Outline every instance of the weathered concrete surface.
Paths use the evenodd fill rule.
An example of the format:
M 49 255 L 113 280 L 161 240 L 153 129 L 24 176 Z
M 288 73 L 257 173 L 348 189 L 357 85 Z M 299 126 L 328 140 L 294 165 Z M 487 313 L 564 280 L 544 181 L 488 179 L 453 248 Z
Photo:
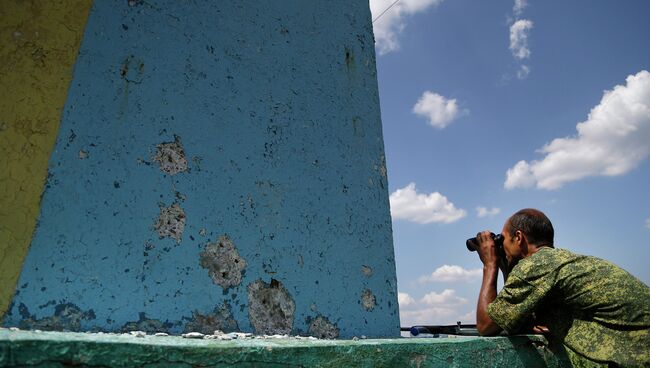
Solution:
M 3 325 L 46 329 L 120 331 L 134 327 L 179 333 L 204 326 L 235 326 L 246 332 L 284 332 L 325 335 L 382 337 L 399 336 L 399 320 L 387 181 L 379 107 L 371 17 L 367 0 L 301 1 L 175 1 L 108 0 L 93 2 L 74 69 L 56 143 L 49 162 L 48 176 L 33 239 Z M 10 256 L 6 262 L 18 264 L 23 260 Z M 26 163 L 15 168 L 28 170 Z
M 59 128 L 60 117 L 65 103 L 74 65 L 92 0 L 54 0 L 50 1 L 2 0 L 0 4 L 0 319 L 9 306 L 32 236 L 39 211 L 40 199 L 47 176 L 47 165 Z
M 224 341 L 186 339 L 174 336 L 160 337 L 153 336 L 139 337 L 128 335 L 14 331 L 0 330 L 0 366 L 64 366 L 74 365 L 112 367 L 141 366 L 206 367 L 294 367 L 298 366 L 315 367 L 493 367 L 561 367 L 568 366 L 561 353 L 552 351 L 542 336 L 526 336 L 483 338 L 396 339 L 346 340 L 266 339 L 251 339 Z

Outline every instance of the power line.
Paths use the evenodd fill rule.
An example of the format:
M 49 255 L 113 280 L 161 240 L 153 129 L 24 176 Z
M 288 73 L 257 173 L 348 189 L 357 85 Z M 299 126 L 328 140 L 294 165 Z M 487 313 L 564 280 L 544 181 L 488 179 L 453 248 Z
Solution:
M 378 20 L 381 17 L 389 10 L 401 0 L 396 0 L 380 14 L 374 19 L 373 19 L 372 23 L 374 24 L 374 22 Z

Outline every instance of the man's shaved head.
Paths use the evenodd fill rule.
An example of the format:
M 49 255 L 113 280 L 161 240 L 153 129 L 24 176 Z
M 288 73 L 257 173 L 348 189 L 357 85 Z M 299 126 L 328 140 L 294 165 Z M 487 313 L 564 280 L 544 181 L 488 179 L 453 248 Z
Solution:
M 524 233 L 529 244 L 537 246 L 548 246 L 553 247 L 554 230 L 550 221 L 544 213 L 536 209 L 529 208 L 518 211 L 508 219 L 506 227 L 511 237 L 514 236 L 516 231 L 518 230 Z

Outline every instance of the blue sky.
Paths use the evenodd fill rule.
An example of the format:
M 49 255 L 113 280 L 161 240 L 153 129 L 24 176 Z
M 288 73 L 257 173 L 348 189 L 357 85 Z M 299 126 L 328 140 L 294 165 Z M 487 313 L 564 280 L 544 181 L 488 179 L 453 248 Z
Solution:
M 550 1 L 521 0 L 499 1 L 439 0 L 400 0 L 379 17 L 395 0 L 370 0 L 376 41 L 378 76 L 390 193 L 402 324 L 475 323 L 475 306 L 480 284 L 481 264 L 476 254 L 466 251 L 464 240 L 487 228 L 499 233 L 506 218 L 519 209 L 531 206 L 545 211 L 555 226 L 557 247 L 610 260 L 650 284 L 650 46 L 650 2 L 643 0 L 609 1 L 602 0 Z

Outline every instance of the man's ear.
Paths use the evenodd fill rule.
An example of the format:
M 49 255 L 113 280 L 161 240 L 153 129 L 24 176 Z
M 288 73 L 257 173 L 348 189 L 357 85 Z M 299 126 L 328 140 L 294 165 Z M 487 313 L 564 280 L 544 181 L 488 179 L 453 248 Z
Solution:
M 518 246 L 522 246 L 525 242 L 526 244 L 526 240 L 525 236 L 521 230 L 516 230 L 515 232 L 514 239 L 513 239 L 515 243 Z

